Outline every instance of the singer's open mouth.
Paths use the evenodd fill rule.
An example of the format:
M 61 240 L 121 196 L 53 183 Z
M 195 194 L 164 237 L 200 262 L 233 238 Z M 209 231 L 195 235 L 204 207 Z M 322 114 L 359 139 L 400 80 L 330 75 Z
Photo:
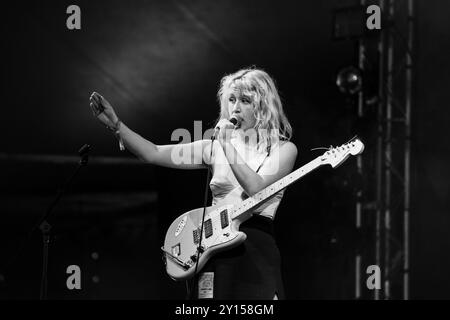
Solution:
M 240 115 L 236 113 L 232 113 L 231 117 L 235 117 L 238 121 L 239 123 L 245 120 L 240 116 Z

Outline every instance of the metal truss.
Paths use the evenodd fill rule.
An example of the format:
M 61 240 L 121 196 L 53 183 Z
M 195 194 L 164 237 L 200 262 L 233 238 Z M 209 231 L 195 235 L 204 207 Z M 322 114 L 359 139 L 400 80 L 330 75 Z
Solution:
M 414 4 L 413 0 L 379 0 L 378 4 L 382 13 L 382 28 L 376 38 L 360 38 L 358 48 L 358 59 L 359 67 L 363 72 L 370 68 L 377 71 L 373 76 L 378 79 L 374 97 L 369 96 L 368 90 L 360 91 L 358 98 L 358 120 L 370 118 L 372 122 L 371 133 L 366 136 L 366 151 L 357 158 L 357 171 L 364 181 L 357 192 L 356 211 L 356 227 L 366 245 L 361 245 L 355 256 L 355 299 L 409 299 L 410 182 L 410 149 L 413 72 L 413 46 Z M 380 289 L 369 290 L 366 285 L 366 269 L 368 265 L 376 265 L 380 267 L 382 281 Z M 361 5 L 369 5 L 362 0 Z M 364 241 L 364 236 L 370 240 Z

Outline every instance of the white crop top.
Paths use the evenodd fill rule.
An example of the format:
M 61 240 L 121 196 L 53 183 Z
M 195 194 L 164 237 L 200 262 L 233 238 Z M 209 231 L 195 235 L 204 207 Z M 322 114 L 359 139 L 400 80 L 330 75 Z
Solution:
M 235 177 L 222 148 L 218 141 L 213 141 L 212 163 L 211 167 L 213 176 L 210 183 L 210 187 L 213 196 L 212 205 L 214 205 L 219 201 L 227 196 L 233 197 L 232 201 L 237 203 L 243 200 L 242 195 L 244 191 Z M 279 155 L 279 144 L 272 145 L 269 158 L 266 160 L 267 154 L 266 148 L 260 148 L 261 150 L 245 145 L 239 134 L 235 134 L 231 137 L 230 142 L 235 148 L 239 154 L 249 167 L 256 172 L 262 163 L 262 165 L 258 172 L 259 175 L 272 174 L 279 168 L 275 168 L 273 162 L 278 163 L 277 161 L 266 161 L 271 157 L 275 157 Z M 271 198 L 255 209 L 254 213 L 273 219 L 274 219 L 279 204 L 284 194 L 284 189 L 276 194 Z M 231 192 L 237 189 L 236 192 Z

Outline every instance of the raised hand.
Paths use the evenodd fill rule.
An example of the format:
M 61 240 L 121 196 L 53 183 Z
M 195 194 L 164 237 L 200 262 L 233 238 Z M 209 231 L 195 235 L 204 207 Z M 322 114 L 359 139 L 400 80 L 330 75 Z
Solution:
M 114 129 L 119 119 L 118 118 L 113 108 L 109 102 L 102 96 L 98 92 L 93 92 L 90 97 L 90 106 L 95 117 L 102 123 L 110 129 Z

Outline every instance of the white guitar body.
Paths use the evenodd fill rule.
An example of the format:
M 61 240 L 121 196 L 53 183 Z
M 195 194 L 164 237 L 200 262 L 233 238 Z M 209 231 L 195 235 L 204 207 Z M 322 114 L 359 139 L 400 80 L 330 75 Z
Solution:
M 181 215 L 173 221 L 167 231 L 163 248 L 162 248 L 166 255 L 166 267 L 168 275 L 175 280 L 185 280 L 194 276 L 195 270 L 195 262 L 197 258 L 197 251 L 200 235 L 199 231 L 201 224 L 204 208 L 197 208 Z M 247 235 L 239 230 L 240 224 L 249 219 L 252 215 L 251 213 L 243 214 L 239 215 L 236 219 L 232 219 L 230 214 L 236 203 L 229 200 L 233 196 L 229 195 L 214 206 L 206 207 L 203 229 L 204 229 L 202 240 L 202 251 L 197 267 L 197 271 L 201 270 L 207 261 L 215 254 L 221 251 L 235 247 L 246 241 Z M 242 193 L 242 189 L 238 188 L 232 191 Z
M 301 167 L 252 196 L 238 203 L 232 202 L 231 199 L 236 199 L 236 192 L 240 197 L 243 193 L 242 188 L 237 188 L 229 195 L 214 206 L 206 207 L 203 228 L 202 224 L 203 208 L 194 209 L 179 216 L 171 225 L 166 234 L 163 250 L 168 275 L 175 280 L 185 280 L 191 278 L 202 269 L 205 264 L 215 253 L 238 246 L 246 240 L 246 234 L 238 230 L 240 224 L 249 219 L 257 206 L 268 200 L 278 192 L 319 167 L 328 164 L 336 168 L 350 156 L 362 153 L 364 146 L 360 139 L 355 139 L 350 142 L 339 147 L 331 148 L 321 156 Z M 198 249 L 201 241 L 200 251 Z

